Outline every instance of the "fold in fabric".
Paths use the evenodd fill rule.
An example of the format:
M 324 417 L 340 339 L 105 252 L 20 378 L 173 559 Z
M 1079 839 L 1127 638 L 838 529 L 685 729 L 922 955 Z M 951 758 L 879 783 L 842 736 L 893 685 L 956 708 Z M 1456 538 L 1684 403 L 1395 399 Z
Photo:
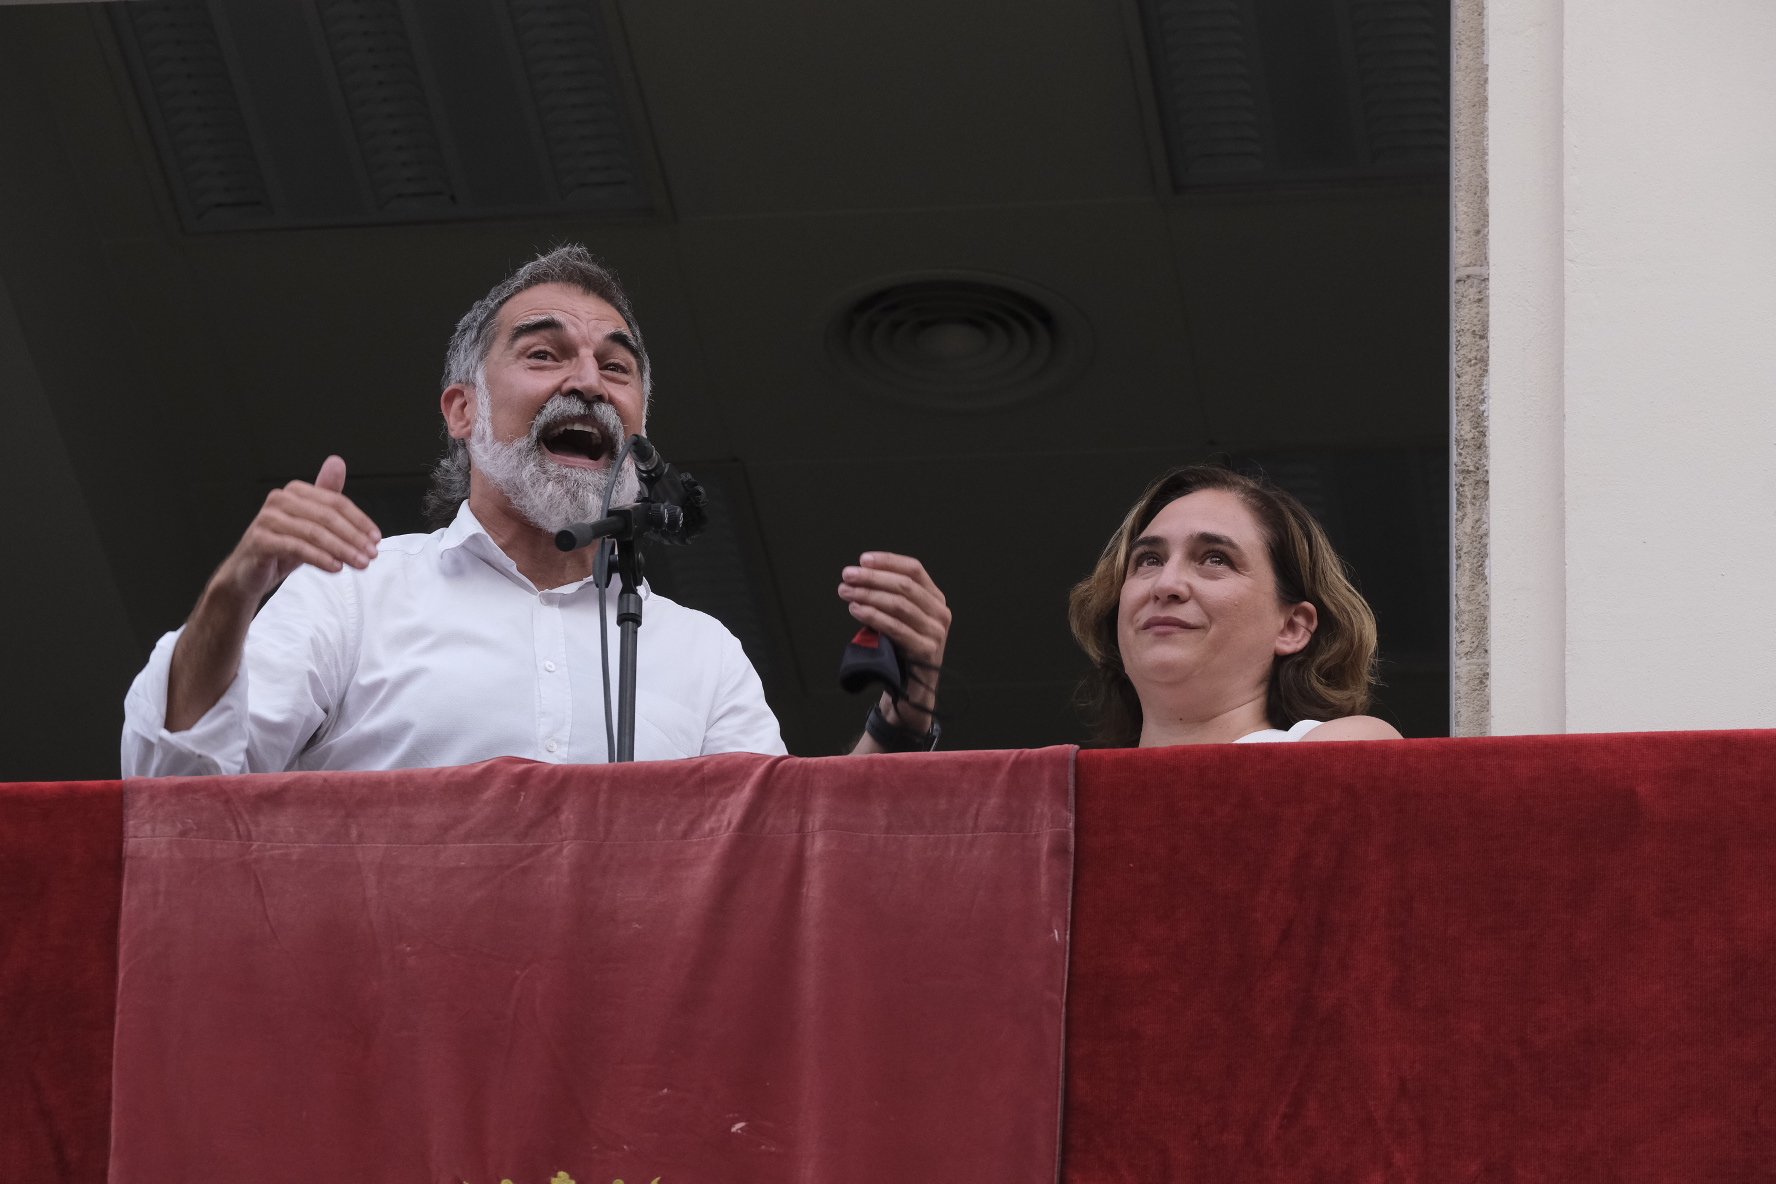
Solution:
M 576 1181 L 1042 1181 L 1056 1178 L 1071 852 L 1071 748 L 1034 751 L 798 760 L 740 755 L 614 767 L 554 767 L 509 760 L 450 770 L 143 781 L 128 783 L 113 1108 L 112 1184 L 191 1179 L 289 1180 Z

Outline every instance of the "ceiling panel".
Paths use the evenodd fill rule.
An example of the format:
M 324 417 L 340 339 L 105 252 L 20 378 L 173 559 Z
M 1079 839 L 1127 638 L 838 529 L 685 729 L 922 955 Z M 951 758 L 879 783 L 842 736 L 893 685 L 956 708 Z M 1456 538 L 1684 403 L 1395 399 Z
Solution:
M 909 0 L 880 4 L 814 4 L 789 0 L 723 5 L 687 0 L 624 0 L 620 7 L 657 147 L 679 216 L 1015 203 L 1130 197 L 1152 193 L 1151 161 L 1123 9 L 1116 0 L 1034 3 L 1024 0 Z
M 1031 208 L 705 221 L 684 228 L 686 287 L 697 310 L 707 371 L 729 413 L 733 448 L 744 455 L 941 456 L 1107 448 L 1158 435 L 1200 441 L 1205 430 L 1181 295 L 1168 258 L 1164 216 L 1153 202 Z M 990 412 L 933 410 L 933 399 L 894 399 L 835 364 L 826 343 L 829 327 L 859 295 L 913 276 L 937 273 L 1010 277 L 1077 310 L 1089 335 L 1089 359 L 1073 382 Z

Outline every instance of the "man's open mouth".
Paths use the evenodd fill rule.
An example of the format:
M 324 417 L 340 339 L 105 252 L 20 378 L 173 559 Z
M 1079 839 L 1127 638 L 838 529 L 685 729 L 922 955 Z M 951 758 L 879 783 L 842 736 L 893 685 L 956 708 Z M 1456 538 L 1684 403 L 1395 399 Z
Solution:
M 591 463 L 601 460 L 606 455 L 607 443 L 604 432 L 595 424 L 575 421 L 562 424 L 546 431 L 541 438 L 542 447 L 552 455 L 568 462 Z

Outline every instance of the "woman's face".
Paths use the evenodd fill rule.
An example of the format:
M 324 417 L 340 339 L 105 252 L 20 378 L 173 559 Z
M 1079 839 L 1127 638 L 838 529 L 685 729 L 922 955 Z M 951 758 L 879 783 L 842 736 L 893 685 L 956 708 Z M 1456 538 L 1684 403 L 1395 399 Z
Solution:
M 1275 657 L 1301 650 L 1310 639 L 1317 618 L 1311 604 L 1281 604 L 1264 534 L 1256 517 L 1234 492 L 1205 488 L 1173 501 L 1160 511 L 1132 547 L 1119 602 L 1117 635 L 1124 668 L 1148 712 L 1154 710 L 1151 695 L 1185 695 L 1211 710 L 1218 701 L 1239 701 L 1266 686 Z

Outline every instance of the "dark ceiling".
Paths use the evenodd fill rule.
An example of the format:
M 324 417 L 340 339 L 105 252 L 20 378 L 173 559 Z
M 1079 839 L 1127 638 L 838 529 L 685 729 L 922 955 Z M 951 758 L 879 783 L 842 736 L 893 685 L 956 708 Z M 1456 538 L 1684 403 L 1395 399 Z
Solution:
M 1082 667 L 1064 628 L 1064 600 L 1141 484 L 1164 467 L 1217 454 L 1260 465 L 1319 509 L 1379 612 L 1386 661 L 1383 711 L 1418 735 L 1445 731 L 1447 710 L 1446 12 L 1420 0 L 905 0 L 886 5 L 664 0 L 139 0 L 0 7 L 0 386 L 8 563 L 3 779 L 115 776 L 122 692 L 157 635 L 174 626 L 271 485 L 312 474 L 329 451 L 347 457 L 354 491 L 387 532 L 418 525 L 417 496 L 438 445 L 437 376 L 448 331 L 469 303 L 519 262 L 558 241 L 583 240 L 625 277 L 658 367 L 651 436 L 714 490 L 721 515 L 710 537 L 655 564 L 658 584 L 729 622 L 755 656 L 793 752 L 816 755 L 847 744 L 864 712 L 833 680 L 849 619 L 834 594 L 839 568 L 863 549 L 904 549 L 924 558 L 956 608 L 946 702 L 956 746 L 1027 746 L 1085 738 L 1069 700 Z

